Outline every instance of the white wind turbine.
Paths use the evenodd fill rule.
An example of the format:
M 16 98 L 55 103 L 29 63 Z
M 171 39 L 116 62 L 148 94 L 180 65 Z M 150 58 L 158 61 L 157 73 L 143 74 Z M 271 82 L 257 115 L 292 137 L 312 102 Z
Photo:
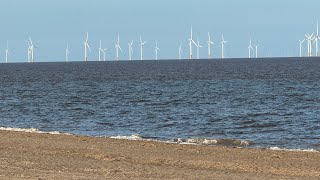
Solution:
M 178 49 L 179 56 L 179 60 L 181 60 L 182 54 L 182 45 L 181 43 Z
M 222 53 L 221 56 L 223 60 L 224 58 L 224 45 L 229 41 L 225 41 L 223 34 L 222 36 L 222 42 L 221 40 L 222 48 Z
M 193 37 L 193 31 L 191 26 L 191 32 L 190 39 L 188 39 L 189 43 L 190 53 L 189 58 L 192 59 L 193 58 L 192 55 L 192 45 L 193 43 L 196 47 L 198 45 L 194 42 Z
M 65 54 L 66 62 L 70 61 L 69 60 L 69 54 L 70 54 L 69 50 L 69 46 L 68 43 L 66 49 Z
M 101 61 L 101 51 L 103 54 L 104 50 L 102 48 L 102 44 L 100 39 L 100 44 L 99 48 L 98 52 L 99 50 L 99 61 Z
M 300 57 L 302 57 L 303 43 L 305 40 L 304 38 L 304 40 L 300 41 L 302 40 L 299 40 L 300 50 Z
M 84 46 L 84 51 L 85 55 L 84 53 L 85 57 L 84 61 L 88 61 L 87 48 L 88 48 L 90 52 L 91 52 L 91 51 L 88 41 L 88 31 L 87 34 L 85 42 L 83 42 Z
M 132 60 L 133 48 L 132 47 L 133 41 L 132 39 L 130 43 L 128 43 L 129 52 L 128 50 L 129 54 L 129 60 Z
M 197 45 L 196 43 L 197 51 L 197 59 L 200 59 L 199 51 L 201 47 L 202 49 L 202 47 L 199 42 L 198 37 L 197 40 Z
M 32 52 L 31 48 L 30 41 L 28 41 L 28 50 L 27 48 L 28 56 L 28 63 L 32 62 L 31 61 L 31 50 Z
M 316 45 L 316 56 L 320 55 L 319 54 L 318 47 L 318 42 L 320 38 L 319 35 L 319 30 L 318 21 L 317 24 L 317 29 L 316 34 L 314 38 L 314 42 Z
M 8 44 L 8 40 L 7 42 L 7 47 L 5 51 L 6 57 L 6 63 L 8 63 L 8 57 L 9 51 Z
M 103 56 L 103 60 L 106 61 L 106 54 L 107 48 L 103 49 L 102 50 Z
M 28 60 L 29 58 L 28 62 L 34 62 L 34 48 L 38 48 L 35 46 L 34 45 L 30 36 L 29 37 L 29 41 L 28 45 L 29 43 L 28 54 Z M 30 57 L 31 55 L 31 59 L 30 61 Z
M 255 45 L 255 58 L 258 58 L 258 46 L 260 45 Z
M 211 45 L 215 44 L 211 41 L 211 38 L 209 32 L 208 33 L 208 42 L 207 40 L 208 46 L 208 57 L 210 60 L 211 56 Z
M 122 53 L 122 50 L 120 46 L 120 42 L 119 33 L 118 35 L 118 39 L 116 45 L 115 43 L 116 53 L 116 59 L 118 62 L 119 58 L 119 48 Z
M 307 39 L 306 39 L 308 42 L 308 57 L 311 57 L 312 55 L 312 40 L 314 40 L 313 33 L 310 35 L 311 34 L 307 34 L 305 35 Z
M 158 52 L 160 49 L 158 46 L 157 42 L 155 42 L 156 44 L 155 49 L 154 47 L 155 55 L 156 60 L 158 60 Z
M 143 60 L 143 48 L 144 44 L 148 41 L 143 42 L 141 36 L 140 38 L 140 44 L 141 56 L 141 60 Z
M 252 43 L 251 39 L 250 39 L 248 48 L 249 52 L 249 56 L 247 57 L 251 58 L 251 50 L 253 50 Z

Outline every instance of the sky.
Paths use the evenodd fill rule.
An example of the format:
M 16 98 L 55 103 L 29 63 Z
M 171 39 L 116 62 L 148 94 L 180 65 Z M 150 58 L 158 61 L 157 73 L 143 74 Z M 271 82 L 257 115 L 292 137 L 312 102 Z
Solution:
M 158 55 L 160 59 L 178 59 L 178 49 L 181 42 L 183 49 L 183 58 L 188 58 L 189 54 L 188 40 L 191 26 L 193 27 L 194 41 L 198 38 L 203 48 L 200 49 L 200 58 L 207 58 L 207 33 L 210 32 L 213 42 L 212 53 L 214 58 L 221 58 L 221 36 L 224 35 L 226 42 L 226 57 L 235 58 L 248 57 L 248 51 L 249 39 L 251 38 L 254 45 L 259 45 L 259 55 L 264 57 L 299 56 L 299 40 L 304 39 L 304 34 L 316 32 L 316 24 L 320 17 L 320 0 L 314 0 L 226 0 L 199 0 L 195 1 L 185 0 L 62 0 L 0 0 L 0 62 L 4 62 L 7 40 L 9 45 L 9 62 L 27 62 L 27 43 L 29 35 L 37 47 L 35 51 L 35 61 L 65 61 L 65 48 L 69 43 L 70 61 L 80 61 L 84 59 L 84 49 L 83 42 L 88 31 L 89 35 L 89 42 L 92 51 L 88 55 L 91 61 L 98 60 L 99 41 L 102 40 L 103 48 L 107 48 L 107 60 L 115 60 L 115 44 L 118 33 L 120 37 L 120 44 L 123 51 L 119 54 L 121 60 L 128 60 L 128 42 L 133 41 L 133 59 L 140 59 L 139 36 L 146 42 L 144 52 L 144 59 L 155 59 L 154 47 L 157 40 L 160 50 Z M 304 54 L 306 54 L 306 44 L 304 44 Z M 192 49 L 196 54 L 196 47 Z

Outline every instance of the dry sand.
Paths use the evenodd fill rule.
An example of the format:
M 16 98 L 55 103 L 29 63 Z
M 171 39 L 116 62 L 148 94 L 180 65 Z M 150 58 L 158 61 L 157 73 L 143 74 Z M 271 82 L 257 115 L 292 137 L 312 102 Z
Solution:
M 90 137 L 67 135 L 55 135 L 32 133 L 5 131 L 0 131 L 0 179 L 320 179 L 320 152 L 298 152 L 276 151 L 264 149 L 237 148 L 227 147 L 214 147 L 195 145 L 186 145 L 155 142 L 122 140 L 116 139 Z

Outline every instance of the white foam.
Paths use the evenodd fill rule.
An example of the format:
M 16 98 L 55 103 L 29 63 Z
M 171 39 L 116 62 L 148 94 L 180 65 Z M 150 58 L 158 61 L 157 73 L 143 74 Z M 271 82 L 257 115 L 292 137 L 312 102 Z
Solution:
M 57 132 L 59 131 L 52 131 L 48 132 L 44 131 L 41 131 L 35 128 L 16 128 L 4 127 L 0 127 L 0 130 L 3 131 L 8 131 L 23 132 L 33 133 L 48 134 L 53 134 L 57 135 L 62 134 L 66 135 L 70 135 L 72 134 Z
M 119 139 L 134 140 L 143 140 L 143 138 L 139 135 L 133 135 L 129 136 L 112 136 L 108 138 Z
M 291 149 L 283 148 L 275 147 L 271 147 L 267 149 L 278 151 L 289 151 L 304 152 L 320 152 L 314 149 Z
M 174 140 L 174 142 L 181 144 L 187 144 L 210 145 L 225 145 L 242 146 L 248 146 L 252 144 L 248 141 L 235 139 L 216 139 L 198 138 L 192 138 L 186 139 L 179 138 Z

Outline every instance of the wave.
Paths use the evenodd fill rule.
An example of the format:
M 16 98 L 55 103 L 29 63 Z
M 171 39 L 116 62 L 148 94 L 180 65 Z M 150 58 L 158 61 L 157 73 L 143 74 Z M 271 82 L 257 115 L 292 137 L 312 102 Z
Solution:
M 219 139 L 197 138 L 180 138 L 164 141 L 166 140 L 159 140 L 154 138 L 150 138 L 144 137 L 138 134 L 133 134 L 135 135 L 124 136 L 118 135 L 120 136 L 110 136 L 106 138 L 119 139 L 131 140 L 146 141 L 151 141 L 165 143 L 186 144 L 196 145 L 221 146 L 232 146 L 245 147 L 250 146 L 254 144 L 254 142 L 245 140 L 233 139 Z M 38 129 L 34 128 L 16 128 L 4 127 L 0 127 L 0 131 L 13 131 L 18 132 L 37 133 L 41 134 L 62 135 L 71 135 L 73 134 L 59 132 L 57 131 L 42 131 Z M 281 151 L 307 152 L 319 152 L 319 150 L 313 149 L 291 149 L 275 147 L 269 147 L 268 150 Z
M 254 144 L 254 143 L 249 141 L 236 139 L 216 139 L 198 138 L 191 138 L 187 139 L 177 138 L 179 139 L 174 139 L 174 142 L 178 143 L 182 144 L 180 143 L 186 144 L 184 143 L 191 144 L 209 145 L 214 145 L 231 146 L 248 146 Z
M 8 131 L 23 132 L 33 133 L 46 134 L 60 135 L 61 134 L 68 135 L 72 135 L 68 133 L 63 133 L 56 131 L 40 131 L 39 129 L 33 128 L 16 128 L 4 127 L 0 127 L 0 130 L 3 131 Z
M 149 140 L 147 139 L 146 139 L 139 135 L 135 134 L 136 135 L 126 136 L 110 136 L 109 138 L 115 139 L 119 139 L 134 140 Z
M 320 152 L 318 150 L 312 149 L 289 149 L 285 148 L 273 147 L 269 147 L 271 148 L 266 148 L 268 149 L 278 151 L 289 151 L 304 152 Z
M 188 144 L 201 145 L 212 145 L 231 146 L 248 146 L 254 144 L 253 142 L 243 140 L 233 139 L 218 139 L 198 138 L 189 138 L 183 139 L 185 138 L 179 138 L 171 140 L 166 140 L 168 141 L 162 140 L 164 141 L 151 138 L 147 138 L 143 137 L 140 135 L 134 134 L 136 135 L 126 136 L 111 136 L 108 138 L 119 139 L 134 140 L 153 141 L 161 142 L 166 143 Z

